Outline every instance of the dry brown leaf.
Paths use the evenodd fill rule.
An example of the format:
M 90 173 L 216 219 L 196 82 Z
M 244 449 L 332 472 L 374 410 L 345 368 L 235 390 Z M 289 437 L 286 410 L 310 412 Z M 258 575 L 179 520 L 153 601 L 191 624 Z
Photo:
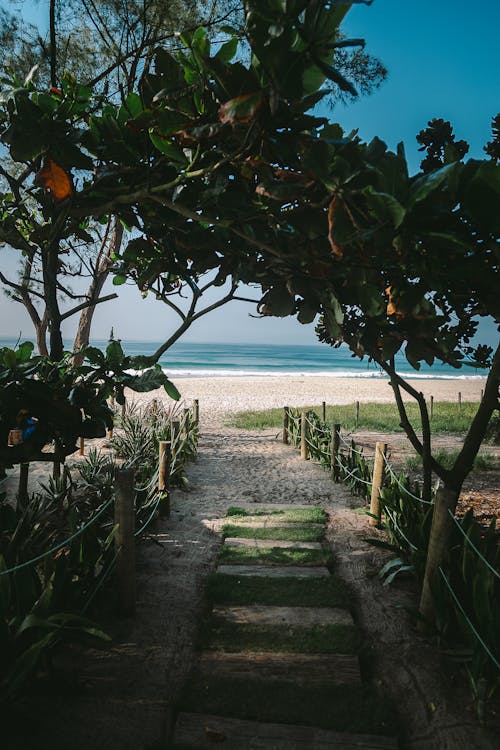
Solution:
M 36 182 L 42 185 L 51 195 L 57 201 L 61 201 L 67 198 L 72 194 L 73 190 L 71 179 L 65 170 L 61 167 L 49 156 L 45 161 L 42 169 L 36 174 Z

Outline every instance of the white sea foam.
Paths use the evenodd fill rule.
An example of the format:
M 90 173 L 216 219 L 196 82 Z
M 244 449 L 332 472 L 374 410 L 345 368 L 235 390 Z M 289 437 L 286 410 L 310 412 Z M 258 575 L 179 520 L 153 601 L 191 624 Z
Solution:
M 187 369 L 171 367 L 173 368 L 161 368 L 171 378 L 265 378 L 285 378 L 310 377 L 380 379 L 389 379 L 385 372 L 377 370 L 364 371 L 344 370 L 320 370 L 314 371 L 298 370 L 257 370 L 225 369 L 221 368 L 215 369 L 203 368 Z M 440 380 L 484 380 L 486 376 L 474 374 L 453 374 L 410 371 L 411 372 L 399 372 L 405 379 Z M 129 371 L 138 375 L 139 371 Z

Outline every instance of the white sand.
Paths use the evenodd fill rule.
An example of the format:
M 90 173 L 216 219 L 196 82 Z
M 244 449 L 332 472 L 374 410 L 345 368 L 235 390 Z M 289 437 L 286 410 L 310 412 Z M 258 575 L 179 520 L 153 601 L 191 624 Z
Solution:
M 289 406 L 320 406 L 323 400 L 330 404 L 347 404 L 359 401 L 392 402 L 394 397 L 387 379 L 369 378 L 343 378 L 323 376 L 294 376 L 282 377 L 276 376 L 188 378 L 173 379 L 183 399 L 189 406 L 194 398 L 200 401 L 200 419 L 203 424 L 207 418 L 219 421 L 223 416 L 240 411 Z M 457 379 L 416 379 L 408 381 L 428 398 L 432 395 L 436 401 L 457 401 L 459 391 L 463 401 L 478 401 L 485 379 Z M 126 397 L 142 402 L 157 398 L 167 404 L 170 400 L 164 391 L 160 390 L 153 393 L 139 394 L 128 392 Z

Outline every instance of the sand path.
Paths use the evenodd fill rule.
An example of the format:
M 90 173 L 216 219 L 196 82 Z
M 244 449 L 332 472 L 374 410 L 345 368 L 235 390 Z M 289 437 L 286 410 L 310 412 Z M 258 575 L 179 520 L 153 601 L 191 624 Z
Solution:
M 121 622 L 112 651 L 92 651 L 74 665 L 78 688 L 64 686 L 30 708 L 30 716 L 17 725 L 15 738 L 4 750 L 32 747 L 36 735 L 38 746 L 74 750 L 150 750 L 164 746 L 155 743 L 168 732 L 172 722 L 172 708 L 181 687 L 195 661 L 194 647 L 197 624 L 204 611 L 204 588 L 222 541 L 216 531 L 219 519 L 230 505 L 241 503 L 298 503 L 324 507 L 333 514 L 330 537 L 339 557 L 339 568 L 354 588 L 354 611 L 366 633 L 369 661 L 375 670 L 373 677 L 395 696 L 409 738 L 406 747 L 416 750 L 466 747 L 461 738 L 468 737 L 469 747 L 489 749 L 495 746 L 476 728 L 473 718 L 454 708 L 438 678 L 440 666 L 431 649 L 421 661 L 422 650 L 399 608 L 397 592 L 388 594 L 373 578 L 367 579 L 367 571 L 373 571 L 375 551 L 360 540 L 367 532 L 366 517 L 351 512 L 359 503 L 343 486 L 335 485 L 319 466 L 300 460 L 299 452 L 280 443 L 273 430 L 262 432 L 237 431 L 222 426 L 222 420 L 204 417 L 197 461 L 188 467 L 189 492 L 173 492 L 171 519 L 159 520 L 151 536 L 140 546 L 137 575 L 138 595 L 136 619 Z M 413 653 L 419 653 L 419 664 L 406 663 Z M 430 685 L 434 712 L 428 709 Z M 441 744 L 434 744 L 433 732 Z M 362 601 L 355 595 L 362 590 Z

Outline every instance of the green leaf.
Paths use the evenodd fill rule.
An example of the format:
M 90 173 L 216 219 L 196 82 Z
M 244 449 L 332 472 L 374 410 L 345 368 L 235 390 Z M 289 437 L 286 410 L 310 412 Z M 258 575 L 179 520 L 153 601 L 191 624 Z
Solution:
M 432 172 L 421 176 L 416 179 L 412 187 L 409 198 L 409 205 L 412 206 L 424 200 L 439 188 L 454 175 L 459 165 L 456 163 L 452 163 Z
M 187 165 L 188 161 L 182 149 L 172 141 L 160 134 L 150 131 L 149 136 L 154 146 L 162 153 L 169 157 L 170 160 L 176 164 L 183 166 Z
M 117 286 L 125 284 L 127 281 L 127 276 L 126 276 L 122 274 L 118 274 L 113 277 L 112 283 Z
M 374 214 L 380 221 L 385 222 L 389 221 L 396 229 L 401 225 L 405 218 L 406 214 L 406 210 L 395 197 L 387 193 L 378 192 L 371 186 L 367 186 L 363 191 L 367 198 L 368 205 Z
M 181 395 L 175 385 L 167 378 L 164 383 L 164 388 L 167 393 L 172 399 L 177 401 L 180 399 Z
M 223 62 L 226 63 L 233 59 L 236 53 L 238 46 L 238 41 L 237 37 L 233 37 L 233 38 L 221 45 L 220 49 L 218 51 L 215 56 L 217 58 Z
M 5 348 L 3 351 L 3 362 L 6 367 L 10 369 L 14 369 L 17 364 L 17 358 L 16 353 L 13 349 Z
M 16 351 L 16 355 L 18 362 L 22 363 L 26 363 L 30 358 L 34 349 L 34 344 L 31 342 L 24 342 L 20 344 Z

